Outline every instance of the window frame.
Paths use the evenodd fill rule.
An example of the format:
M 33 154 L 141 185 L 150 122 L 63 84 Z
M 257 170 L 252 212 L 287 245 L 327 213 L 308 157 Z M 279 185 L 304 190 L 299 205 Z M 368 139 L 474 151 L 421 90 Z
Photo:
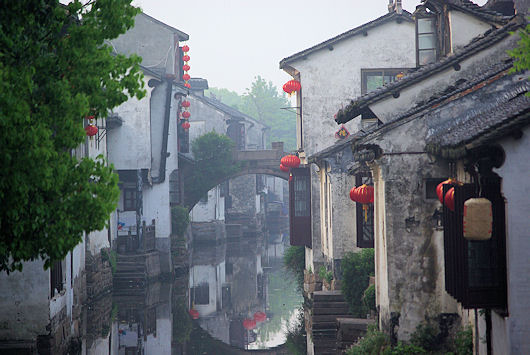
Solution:
M 374 219 L 374 204 L 368 204 L 368 216 L 371 220 L 371 239 L 367 240 L 364 237 L 365 233 L 370 226 L 364 219 L 364 211 L 361 203 L 356 203 L 356 221 L 357 247 L 362 248 L 374 248 L 374 232 L 375 228 Z M 373 185 L 373 181 L 371 172 L 358 172 L 355 176 L 355 186 L 358 187 L 364 183 L 368 185 Z
M 132 188 L 123 188 L 123 211 L 136 211 L 137 207 L 136 205 L 137 203 L 137 193 L 136 189 Z M 127 194 L 131 193 L 133 197 L 131 200 L 131 198 L 127 198 Z M 130 202 L 126 202 L 128 201 L 132 201 L 132 207 L 130 206 Z
M 416 50 L 416 62 L 418 67 L 419 67 L 433 63 L 437 61 L 439 57 L 439 43 L 437 27 L 437 16 L 433 14 L 426 14 L 421 14 L 423 15 L 416 14 L 415 24 Z M 434 38 L 434 48 L 424 49 L 419 49 L 419 35 L 425 35 L 427 34 L 432 34 Z M 422 64 L 420 62 L 420 51 L 426 51 L 429 50 L 434 50 L 435 52 L 434 61 Z M 423 20 L 428 19 L 433 21 L 433 26 L 434 32 L 419 32 L 419 20 Z
M 291 168 L 291 174 L 289 180 L 289 204 L 290 234 L 290 244 L 294 246 L 304 246 L 312 248 L 311 218 L 312 213 L 311 206 L 311 172 L 309 167 L 300 167 L 298 168 Z M 297 184 L 301 184 L 304 180 L 307 188 L 302 191 L 296 188 Z M 296 202 L 299 201 L 304 201 L 305 206 L 305 210 L 301 211 L 300 206 L 302 205 Z M 302 214 L 300 212 L 306 212 Z
M 385 85 L 384 80 L 384 76 L 393 76 L 394 78 L 401 73 L 405 74 L 411 68 L 361 68 L 361 94 L 363 95 L 372 92 L 367 90 L 367 74 L 381 72 L 383 79 L 383 85 Z M 394 79 L 396 80 L 390 82 L 390 83 L 395 81 L 398 79 Z M 393 74 L 391 75 L 385 75 L 387 74 Z M 375 90 L 378 88 L 374 89 Z

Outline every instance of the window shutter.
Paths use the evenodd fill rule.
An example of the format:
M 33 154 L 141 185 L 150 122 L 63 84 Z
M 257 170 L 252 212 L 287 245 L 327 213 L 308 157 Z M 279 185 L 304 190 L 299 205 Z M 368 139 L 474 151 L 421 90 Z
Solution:
M 302 168 L 292 168 L 289 183 L 289 197 L 290 209 L 289 213 L 290 217 L 290 243 L 291 245 L 312 247 L 311 224 L 311 189 L 310 170 L 307 166 Z

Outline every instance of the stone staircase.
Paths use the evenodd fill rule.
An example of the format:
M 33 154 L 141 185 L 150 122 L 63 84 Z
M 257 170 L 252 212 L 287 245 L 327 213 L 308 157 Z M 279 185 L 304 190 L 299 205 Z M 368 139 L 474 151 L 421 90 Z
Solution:
M 113 283 L 114 293 L 119 292 L 127 293 L 128 292 L 145 288 L 147 281 L 147 272 L 145 262 L 145 257 L 142 255 L 126 255 L 118 254 L 116 264 L 116 272 L 113 279 Z
M 348 305 L 341 291 L 315 291 L 313 294 L 312 314 L 310 324 L 315 354 L 326 355 L 337 355 L 337 318 L 354 318 L 350 313 Z

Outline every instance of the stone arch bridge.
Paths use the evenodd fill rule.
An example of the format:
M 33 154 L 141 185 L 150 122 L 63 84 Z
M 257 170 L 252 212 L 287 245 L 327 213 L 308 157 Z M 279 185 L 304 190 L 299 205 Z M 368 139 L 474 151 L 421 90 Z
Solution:
M 269 175 L 281 178 L 285 180 L 289 179 L 289 173 L 281 171 L 279 167 L 281 158 L 287 154 L 283 149 L 283 142 L 271 142 L 272 149 L 264 150 L 239 150 L 233 152 L 233 161 L 239 164 L 241 168 L 236 172 L 229 176 L 220 177 L 212 180 L 212 186 L 207 186 L 208 190 L 207 191 L 216 186 L 229 179 L 244 175 L 255 174 L 260 174 Z M 198 202 L 200 198 L 194 197 L 186 196 L 185 201 L 187 206 L 191 208 Z M 189 169 L 193 168 L 190 164 Z

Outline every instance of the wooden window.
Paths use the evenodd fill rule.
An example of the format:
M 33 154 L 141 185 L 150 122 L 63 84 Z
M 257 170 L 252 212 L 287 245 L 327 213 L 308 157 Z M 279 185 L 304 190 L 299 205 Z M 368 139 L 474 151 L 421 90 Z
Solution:
M 400 69 L 361 69 L 361 76 L 362 80 L 361 85 L 361 90 L 362 94 L 370 92 L 386 84 L 396 81 L 399 73 L 404 73 L 408 70 L 402 68 Z
M 493 225 L 491 239 L 484 241 L 474 241 L 466 240 L 463 236 L 463 205 L 466 200 L 473 197 L 477 197 L 477 187 L 474 183 L 455 187 L 455 208 L 453 212 L 444 205 L 444 246 L 446 290 L 467 309 L 476 308 L 490 308 L 503 309 L 507 308 L 506 295 L 505 214 L 505 208 L 504 199 L 501 194 L 500 178 L 482 179 L 482 196 L 492 201 Z M 450 188 L 445 184 L 444 193 Z
M 436 21 L 434 16 L 429 16 L 427 17 L 418 17 L 416 21 L 416 33 L 417 55 L 417 62 L 419 66 L 425 65 L 436 61 L 438 55 L 436 29 Z
M 290 244 L 294 245 L 312 247 L 311 228 L 311 190 L 310 169 L 305 167 L 301 168 L 292 168 L 289 182 L 290 206 Z
M 124 211 L 135 211 L 136 209 L 136 190 L 131 188 L 124 188 L 123 191 L 124 207 Z
M 209 284 L 207 283 L 201 283 L 200 285 L 192 288 L 192 296 L 195 304 L 202 305 L 209 304 Z
M 171 172 L 171 173 L 169 177 L 169 186 L 170 204 L 172 205 L 176 205 L 180 204 L 180 188 L 179 171 L 180 170 L 176 169 Z
M 63 289 L 63 274 L 62 261 L 55 261 L 50 269 L 50 295 L 52 299 L 55 296 L 56 292 L 61 292 Z
M 365 215 L 365 211 L 360 203 L 356 203 L 356 218 L 357 246 L 360 248 L 374 248 L 374 204 L 369 204 Z M 355 175 L 356 182 L 356 186 L 360 186 L 364 184 L 369 185 L 373 185 L 372 176 L 370 172 L 360 172 Z

